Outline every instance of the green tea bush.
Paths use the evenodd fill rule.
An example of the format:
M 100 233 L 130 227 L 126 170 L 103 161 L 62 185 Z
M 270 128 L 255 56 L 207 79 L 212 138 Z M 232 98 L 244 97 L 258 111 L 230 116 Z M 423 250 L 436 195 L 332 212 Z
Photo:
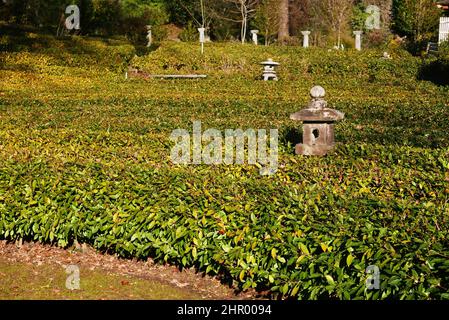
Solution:
M 392 51 L 393 61 L 388 60 L 383 58 L 383 51 L 371 49 L 360 53 L 354 50 L 339 51 L 317 48 L 306 49 L 295 47 L 271 47 L 235 44 L 205 44 L 205 54 L 201 55 L 199 44 L 168 43 L 163 45 L 151 55 L 138 57 L 131 61 L 133 65 L 151 73 L 205 73 L 220 77 L 227 76 L 244 76 L 252 79 L 260 76 L 262 67 L 258 64 L 270 57 L 281 64 L 280 71 L 283 79 L 294 80 L 306 77 L 314 77 L 334 79 L 348 77 L 362 79 L 370 79 L 374 81 L 390 81 L 394 79 L 408 81 L 415 78 L 418 73 L 420 60 L 413 57 L 405 51 Z
M 390 60 L 382 59 L 379 51 L 343 52 L 287 47 L 261 47 L 224 44 L 206 44 L 206 55 L 200 56 L 198 45 L 166 43 L 147 56 L 133 58 L 132 63 L 149 72 L 207 72 L 211 77 L 198 81 L 168 80 L 124 80 L 123 73 L 112 66 L 126 66 L 132 50 L 115 42 L 75 38 L 76 45 L 50 39 L 52 46 L 20 52 L 1 52 L 0 88 L 0 239 L 22 239 L 69 247 L 75 240 L 87 243 L 99 250 L 131 258 L 147 258 L 219 276 L 241 289 L 268 290 L 271 298 L 316 299 L 448 299 L 449 279 L 449 137 L 447 133 L 449 96 L 446 88 L 415 79 L 421 61 L 400 51 Z M 174 165 L 170 159 L 172 129 L 182 128 L 191 131 L 193 120 L 201 120 L 204 129 L 278 128 L 280 132 L 279 169 L 274 176 L 261 176 L 256 165 Z M 308 92 L 315 83 L 326 87 L 328 104 L 346 113 L 346 119 L 336 125 L 338 146 L 328 157 L 301 157 L 293 154 L 293 145 L 299 142 L 301 125 L 290 120 L 289 115 L 305 106 L 309 100 Z M 270 57 L 282 63 L 279 82 L 255 81 L 262 69 L 258 63 Z M 376 265 L 380 271 L 380 290 L 366 290 L 367 266 Z
M 182 31 L 179 36 L 181 41 L 186 42 L 193 42 L 198 40 L 199 38 L 198 32 L 192 22 L 189 22 L 185 28 Z
M 433 82 L 439 85 L 449 85 L 449 43 L 444 43 L 439 46 L 438 54 L 437 57 L 431 57 L 424 60 L 420 72 L 420 78 L 424 80 L 428 80 Z
M 57 39 L 51 36 L 32 33 L 27 33 L 23 36 L 7 35 L 0 36 L 0 51 L 3 51 L 2 55 L 13 55 L 17 53 L 19 55 L 26 53 L 32 56 L 34 55 L 45 56 L 55 64 L 59 66 L 104 69 L 119 71 L 125 70 L 129 62 L 135 53 L 134 47 L 122 39 L 91 38 L 87 38 L 76 36 L 67 37 L 63 39 Z M 29 65 L 33 65 L 32 60 Z

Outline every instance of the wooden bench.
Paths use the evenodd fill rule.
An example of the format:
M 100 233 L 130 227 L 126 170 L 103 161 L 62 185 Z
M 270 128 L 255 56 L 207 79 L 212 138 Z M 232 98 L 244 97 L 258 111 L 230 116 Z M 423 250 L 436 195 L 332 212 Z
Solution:
M 429 54 L 437 54 L 438 52 L 438 43 L 433 42 L 429 42 L 427 46 L 427 48 L 426 53 Z
M 198 79 L 207 78 L 207 75 L 198 75 L 194 74 L 186 75 L 181 75 L 177 74 L 173 75 L 167 75 L 149 74 L 145 72 L 135 69 L 131 68 L 126 72 L 125 77 L 126 79 L 131 78 L 140 78 L 147 79 L 151 78 L 166 79 Z

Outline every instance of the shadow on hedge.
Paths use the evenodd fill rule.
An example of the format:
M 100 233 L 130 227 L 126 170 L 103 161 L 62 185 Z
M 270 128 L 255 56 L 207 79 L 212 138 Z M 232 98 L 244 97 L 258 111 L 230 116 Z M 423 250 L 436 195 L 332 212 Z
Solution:
M 444 86 L 449 85 L 449 65 L 445 64 L 440 60 L 433 60 L 435 61 L 423 62 L 423 63 L 419 71 L 418 80 L 422 80 L 429 81 L 437 85 Z

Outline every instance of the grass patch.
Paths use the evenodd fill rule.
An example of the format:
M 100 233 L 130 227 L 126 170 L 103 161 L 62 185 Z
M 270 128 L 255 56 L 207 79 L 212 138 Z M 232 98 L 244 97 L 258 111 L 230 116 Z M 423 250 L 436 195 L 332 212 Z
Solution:
M 0 300 L 7 300 L 120 300 L 136 300 L 140 299 L 149 300 L 192 300 L 201 299 L 199 295 L 177 287 L 173 287 L 160 283 L 131 276 L 120 276 L 99 271 L 93 271 L 86 268 L 81 269 L 80 276 L 80 290 L 70 290 L 66 288 L 66 280 L 68 276 L 62 266 L 44 264 L 40 266 L 17 262 L 11 263 L 0 257 Z

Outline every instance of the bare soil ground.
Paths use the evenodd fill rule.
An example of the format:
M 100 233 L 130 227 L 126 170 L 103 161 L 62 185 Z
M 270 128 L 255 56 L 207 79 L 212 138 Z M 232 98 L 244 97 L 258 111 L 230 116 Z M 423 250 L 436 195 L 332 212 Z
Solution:
M 0 241 L 0 299 L 187 299 L 196 300 L 207 299 L 211 300 L 246 299 L 259 299 L 258 295 L 253 291 L 242 293 L 237 293 L 231 288 L 223 284 L 216 278 L 200 274 L 191 269 L 180 270 L 172 266 L 156 264 L 150 259 L 143 261 L 121 259 L 111 255 L 102 254 L 85 245 L 79 245 L 67 250 L 56 247 L 34 243 L 9 243 L 5 241 Z M 70 290 L 66 288 L 66 280 L 68 276 L 65 268 L 70 265 L 75 265 L 79 267 L 80 273 L 80 290 Z

